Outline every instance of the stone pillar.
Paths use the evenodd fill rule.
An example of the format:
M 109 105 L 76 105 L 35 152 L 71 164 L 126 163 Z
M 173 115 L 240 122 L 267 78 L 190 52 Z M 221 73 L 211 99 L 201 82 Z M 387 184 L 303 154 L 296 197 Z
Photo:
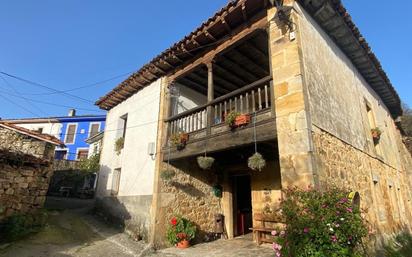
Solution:
M 151 218 L 149 234 L 148 239 L 149 243 L 154 247 L 161 245 L 164 238 L 164 234 L 162 230 L 163 225 L 162 218 L 164 215 L 161 210 L 162 205 L 161 200 L 161 184 L 160 173 L 162 168 L 163 156 L 162 147 L 166 144 L 167 140 L 167 124 L 163 120 L 167 117 L 170 112 L 171 107 L 170 103 L 171 99 L 168 93 L 168 83 L 167 79 L 162 79 L 161 83 L 161 87 L 159 115 L 157 138 L 156 147 L 156 155 L 155 170 L 154 181 L 153 196 L 151 210 Z
M 292 9 L 289 17 L 293 20 L 294 34 L 290 35 L 290 30 L 287 25 L 276 17 L 277 10 L 275 7 L 268 10 L 269 30 L 269 47 L 274 89 L 274 97 L 279 155 L 282 189 L 291 186 L 305 187 L 315 184 L 314 175 L 309 114 L 306 90 L 304 85 L 303 69 L 299 41 L 298 14 Z M 293 1 L 285 1 L 287 5 L 293 6 Z

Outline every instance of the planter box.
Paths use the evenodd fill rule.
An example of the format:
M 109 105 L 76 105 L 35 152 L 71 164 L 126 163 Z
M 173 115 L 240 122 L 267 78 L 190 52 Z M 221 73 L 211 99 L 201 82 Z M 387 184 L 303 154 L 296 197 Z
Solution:
M 235 120 L 234 125 L 236 127 L 238 127 L 246 125 L 249 123 L 250 123 L 251 117 L 249 114 L 242 114 L 238 116 L 237 116 Z

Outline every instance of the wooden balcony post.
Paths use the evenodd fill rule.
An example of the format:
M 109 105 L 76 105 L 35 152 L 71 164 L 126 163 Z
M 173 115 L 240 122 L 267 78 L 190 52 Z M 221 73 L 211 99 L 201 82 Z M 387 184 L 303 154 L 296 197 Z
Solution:
M 211 61 L 206 64 L 208 72 L 208 92 L 207 99 L 208 103 L 209 103 L 214 100 L 214 92 L 213 73 L 213 61 Z M 213 114 L 213 109 L 212 105 L 209 105 L 207 108 L 207 135 L 210 135 L 211 133 L 211 127 L 213 124 L 214 119 Z

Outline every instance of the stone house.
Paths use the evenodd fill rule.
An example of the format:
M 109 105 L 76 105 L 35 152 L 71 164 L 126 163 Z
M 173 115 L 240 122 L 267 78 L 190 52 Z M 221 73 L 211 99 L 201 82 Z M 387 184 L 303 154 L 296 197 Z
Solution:
M 256 0 L 234 0 L 189 35 L 162 53 L 96 102 L 97 106 L 108 111 L 97 198 L 111 211 L 125 222 L 126 229 L 146 238 L 156 245 L 162 245 L 168 221 L 176 212 L 194 221 L 200 227 L 199 239 L 206 240 L 215 232 L 215 213 L 224 213 L 226 233 L 229 239 L 243 233 L 249 226 L 257 224 L 256 214 L 276 209 L 282 194 L 280 189 L 292 186 L 306 187 L 310 185 L 320 188 L 332 183 L 360 192 L 361 205 L 372 228 L 380 236 L 389 235 L 403 228 L 411 228 L 411 176 L 412 161 L 394 121 L 402 114 L 400 99 L 378 61 L 340 1 L 324 0 L 290 0 L 278 1 Z M 224 123 L 232 111 L 252 115 L 252 120 L 240 128 L 231 129 Z M 255 141 L 258 151 L 266 159 L 266 167 L 260 171 L 251 171 L 246 163 L 255 150 Z M 196 162 L 196 158 L 205 154 L 215 157 L 215 162 L 211 170 L 201 170 Z M 189 135 L 183 149 L 169 146 L 170 138 L 180 134 Z M 124 147 L 118 156 L 115 152 L 115 141 L 120 137 L 124 138 Z M 161 180 L 161 172 L 172 169 L 175 173 L 171 181 Z M 217 184 L 223 189 L 222 198 L 217 197 L 212 193 Z M 372 131 L 376 127 L 382 132 L 380 139 L 372 137 Z
M 16 213 L 23 213 L 30 212 L 43 207 L 50 180 L 53 173 L 53 165 L 54 147 L 64 145 L 61 141 L 52 136 L 36 132 L 7 123 L 0 123 L 0 221 L 4 218 Z

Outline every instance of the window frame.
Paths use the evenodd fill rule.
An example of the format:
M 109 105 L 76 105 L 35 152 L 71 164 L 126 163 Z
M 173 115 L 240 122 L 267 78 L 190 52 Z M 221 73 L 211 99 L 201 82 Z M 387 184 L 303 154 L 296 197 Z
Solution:
M 68 123 L 66 127 L 64 138 L 64 143 L 67 145 L 71 145 L 75 144 L 76 140 L 76 136 L 78 127 L 78 123 Z M 71 143 L 67 143 L 67 139 L 69 127 L 69 126 L 73 125 L 75 126 L 75 131 L 73 135 L 73 142 Z
M 91 136 L 91 134 L 92 126 L 97 124 L 98 125 L 98 129 L 96 134 L 98 134 L 100 132 L 101 126 L 101 122 L 90 122 L 88 132 L 88 138 L 92 137 Z
M 87 154 L 86 159 L 87 159 L 89 152 L 89 148 L 83 147 L 79 147 L 81 148 L 77 148 L 76 151 L 76 158 L 74 158 L 78 161 L 82 160 L 78 158 L 79 156 L 79 152 L 83 150 L 87 150 Z
M 121 170 L 123 169 L 119 168 L 117 168 L 113 170 L 112 176 L 111 191 L 111 195 L 114 196 L 118 196 L 120 189 L 121 173 L 122 173 Z M 116 190 L 114 190 L 115 182 L 114 184 L 116 178 L 117 181 L 116 184 L 117 187 Z M 116 177 L 115 175 L 116 173 Z

